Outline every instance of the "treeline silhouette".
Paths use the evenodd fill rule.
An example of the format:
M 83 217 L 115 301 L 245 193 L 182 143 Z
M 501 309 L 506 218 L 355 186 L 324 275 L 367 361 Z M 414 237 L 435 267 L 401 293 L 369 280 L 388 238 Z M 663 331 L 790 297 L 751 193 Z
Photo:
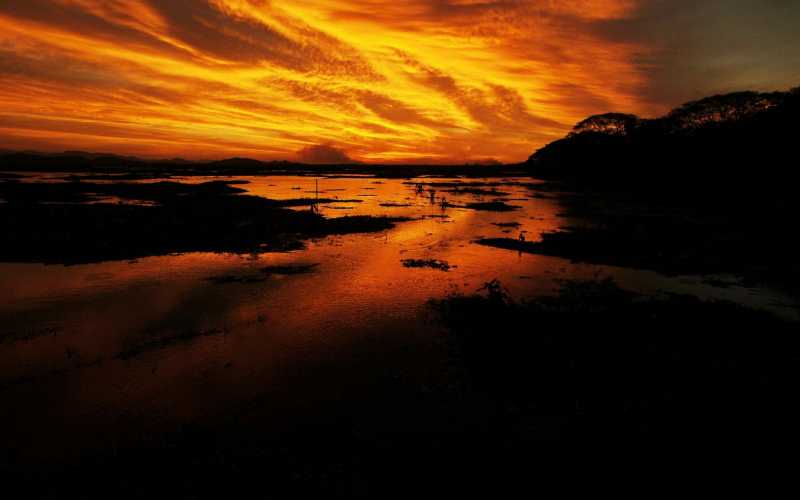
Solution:
M 796 257 L 800 249 L 792 233 L 800 199 L 797 195 L 798 168 L 797 139 L 800 135 L 800 87 L 790 91 L 769 93 L 743 92 L 714 96 L 682 105 L 661 118 L 643 119 L 633 115 L 614 113 L 592 116 L 577 124 L 569 135 L 533 153 L 527 164 L 532 175 L 553 181 L 557 188 L 572 193 L 564 196 L 567 214 L 589 221 L 590 225 L 548 235 L 529 250 L 589 262 L 653 269 L 671 274 L 733 273 L 743 277 L 746 283 L 777 285 L 796 294 L 800 289 L 800 265 Z
M 661 118 L 645 119 L 630 114 L 612 113 L 593 116 L 577 124 L 569 135 L 544 147 L 532 155 L 527 163 L 537 177 L 567 181 L 575 185 L 610 190 L 624 189 L 645 192 L 649 197 L 661 193 L 674 196 L 676 188 L 683 197 L 693 195 L 696 200 L 717 199 L 746 193 L 773 200 L 778 195 L 795 194 L 792 182 L 798 179 L 796 140 L 800 131 L 800 87 L 787 92 L 740 92 L 709 97 L 682 105 Z M 768 189 L 769 193 L 756 193 L 756 189 Z

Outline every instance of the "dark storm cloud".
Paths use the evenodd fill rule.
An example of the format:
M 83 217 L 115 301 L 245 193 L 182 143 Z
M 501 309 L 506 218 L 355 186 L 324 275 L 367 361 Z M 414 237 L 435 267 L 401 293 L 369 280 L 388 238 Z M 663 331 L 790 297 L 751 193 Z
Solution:
M 346 152 L 339 148 L 329 145 L 313 145 L 302 149 L 297 152 L 297 157 L 301 162 L 313 164 L 342 164 L 353 163 L 353 159 L 348 156 Z

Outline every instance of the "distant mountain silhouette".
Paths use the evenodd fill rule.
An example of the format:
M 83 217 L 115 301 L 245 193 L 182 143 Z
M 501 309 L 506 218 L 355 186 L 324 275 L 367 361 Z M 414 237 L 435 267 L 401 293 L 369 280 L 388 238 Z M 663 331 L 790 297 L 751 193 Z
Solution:
M 110 154 L 101 154 L 76 151 L 70 151 L 61 153 L 17 152 L 0 152 L 0 169 L 23 171 L 67 171 L 88 170 L 111 167 L 121 168 L 144 165 L 147 161 L 132 157 L 127 157 Z
M 269 170 L 277 166 L 282 168 L 293 163 L 282 161 L 265 162 L 246 158 L 233 158 L 216 161 L 194 161 L 181 158 L 151 160 L 130 156 L 125 156 L 106 153 L 96 153 L 80 151 L 68 151 L 57 153 L 47 153 L 27 151 L 23 152 L 6 150 L 0 152 L 0 170 L 44 172 L 91 172 L 96 171 L 124 173 L 145 171 L 155 173 L 162 171 L 166 173 L 179 173 L 184 170 L 189 171 L 199 170 L 210 175 L 218 171 L 235 174 L 258 173 Z
M 153 160 L 112 154 L 71 151 L 60 153 L 48 153 L 28 151 L 0 151 L 0 172 L 53 172 L 122 175 L 154 178 L 173 175 L 220 175 L 333 174 L 368 174 L 386 177 L 412 177 L 422 175 L 452 175 L 483 176 L 526 175 L 526 166 L 522 164 L 506 165 L 496 162 L 486 162 L 482 164 L 441 165 L 437 164 L 373 164 L 354 162 L 339 164 L 317 163 L 303 163 L 281 160 L 266 161 L 237 157 L 212 161 L 192 161 L 179 158 Z
M 592 116 L 577 124 L 569 135 L 536 151 L 526 163 L 533 174 L 540 177 L 568 181 L 581 186 L 600 188 L 627 188 L 652 192 L 679 190 L 683 193 L 701 190 L 706 197 L 711 189 L 715 191 L 751 189 L 768 186 L 779 191 L 794 190 L 795 186 L 785 182 L 798 179 L 797 154 L 797 139 L 800 135 L 800 86 L 790 91 L 769 93 L 741 92 L 714 96 L 684 104 L 661 118 L 643 119 L 633 115 L 614 113 Z

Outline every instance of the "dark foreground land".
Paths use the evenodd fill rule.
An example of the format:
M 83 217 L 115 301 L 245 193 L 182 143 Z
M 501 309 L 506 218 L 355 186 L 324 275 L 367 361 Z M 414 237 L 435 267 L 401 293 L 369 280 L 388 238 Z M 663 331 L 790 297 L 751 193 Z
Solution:
M 242 190 L 227 182 L 211 182 L 196 184 L 161 182 L 144 184 L 75 182 L 59 183 L 25 183 L 13 180 L 0 183 L 0 197 L 7 202 L 0 204 L 0 261 L 67 263 L 83 263 L 194 251 L 235 252 L 239 253 L 288 250 L 302 247 L 302 239 L 345 233 L 379 231 L 392 227 L 394 220 L 383 217 L 356 216 L 336 218 L 325 218 L 311 211 L 291 210 L 287 207 L 307 206 L 334 201 L 303 199 L 278 201 L 240 194 Z M 107 202 L 108 196 L 125 202 Z
M 550 416 L 558 423 L 558 438 L 572 440 L 645 440 L 722 442 L 734 436 L 743 446 L 749 441 L 797 438 L 791 422 L 798 416 L 799 402 L 789 395 L 800 374 L 795 326 L 766 314 L 723 302 L 705 302 L 690 296 L 670 295 L 646 297 L 623 291 L 612 280 L 579 282 L 567 281 L 557 296 L 522 302 L 513 301 L 498 282 L 488 283 L 482 295 L 454 297 L 433 303 L 453 333 L 453 346 L 464 361 L 475 389 L 492 395 L 509 416 L 509 430 L 531 418 Z
M 279 201 L 244 195 L 236 180 L 189 184 L 170 180 L 151 183 L 135 183 L 131 181 L 200 176 L 230 177 L 248 175 L 367 176 L 377 178 L 407 178 L 422 176 L 496 177 L 525 174 L 527 167 L 520 165 L 503 166 L 347 165 L 311 165 L 238 159 L 211 162 L 161 161 L 79 152 L 53 154 L 0 153 L 0 259 L 6 261 L 61 263 L 84 263 L 191 251 L 252 252 L 297 249 L 304 239 L 335 234 L 379 231 L 390 228 L 398 219 L 363 216 L 325 218 L 311 211 L 296 211 L 288 208 L 323 206 L 330 203 L 359 203 L 363 200 L 317 199 L 303 198 Z M 25 182 L 24 175 L 9 172 L 52 172 L 65 174 L 58 180 L 67 182 L 39 183 Z M 471 203 L 466 209 L 504 211 L 518 208 L 499 202 Z
M 183 498 L 237 497 L 256 491 L 265 496 L 337 495 L 370 497 L 424 492 L 441 494 L 494 493 L 572 479 L 572 473 L 587 478 L 604 471 L 614 453 L 633 444 L 647 448 L 626 458 L 611 481 L 628 481 L 627 475 L 697 468 L 705 479 L 718 467 L 741 467 L 741 460 L 763 453 L 772 443 L 792 443 L 799 437 L 796 422 L 800 408 L 794 394 L 799 371 L 796 326 L 764 313 L 721 302 L 708 303 L 686 296 L 643 297 L 624 291 L 608 281 L 565 282 L 558 295 L 529 301 L 514 301 L 497 282 L 488 283 L 480 294 L 433 300 L 429 306 L 446 329 L 440 343 L 430 347 L 444 352 L 446 361 L 425 379 L 408 378 L 403 371 L 376 370 L 373 378 L 360 382 L 370 396 L 326 409 L 310 408 L 290 422 L 271 421 L 269 401 L 257 401 L 208 421 L 161 433 L 139 435 L 67 461 L 31 464 L 13 454 L 4 457 L 4 468 L 15 476 L 12 484 L 24 484 L 27 497 L 150 498 L 155 494 Z M 596 449 L 592 459 L 570 450 Z M 308 377 L 324 377 L 327 367 L 321 366 Z M 696 457 L 688 450 L 706 450 Z

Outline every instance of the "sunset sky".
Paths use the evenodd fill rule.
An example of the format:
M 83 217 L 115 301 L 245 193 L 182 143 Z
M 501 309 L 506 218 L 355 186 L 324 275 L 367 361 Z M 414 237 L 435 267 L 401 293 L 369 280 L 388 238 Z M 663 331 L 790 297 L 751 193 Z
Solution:
M 218 158 L 231 156 L 312 161 L 411 162 L 520 161 L 588 115 L 614 110 L 653 116 L 685 101 L 714 93 L 741 89 L 774 90 L 800 86 L 800 1 L 794 0 L 302 0 L 0 0 L 0 148 L 57 151 L 78 149 L 153 157 Z

